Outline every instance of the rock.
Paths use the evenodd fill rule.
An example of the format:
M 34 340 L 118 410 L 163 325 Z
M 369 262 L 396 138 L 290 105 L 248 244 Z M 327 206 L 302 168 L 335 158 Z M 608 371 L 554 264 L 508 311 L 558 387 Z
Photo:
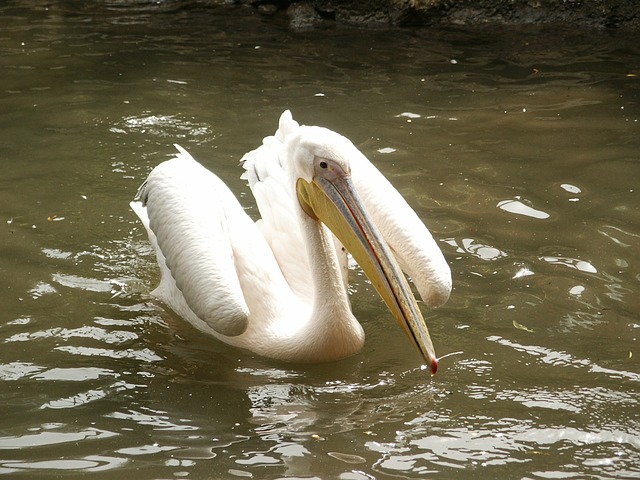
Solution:
M 301 29 L 310 28 L 314 26 L 322 20 L 321 16 L 315 8 L 309 2 L 303 1 L 301 2 L 292 3 L 287 10 L 287 14 L 289 17 L 289 23 L 292 28 L 297 30 Z
M 295 2 L 280 0 L 265 1 L 237 0 L 231 3 L 248 3 L 264 11 L 287 10 L 292 28 L 309 28 L 320 23 L 324 19 L 333 19 L 337 22 L 360 26 L 405 26 L 412 25 L 423 26 L 436 24 L 463 25 L 494 24 L 518 25 L 529 24 L 568 24 L 576 26 L 603 28 L 616 28 L 620 27 L 640 30 L 640 10 L 637 0 L 356 0 L 352 1 L 336 0 L 307 0 Z

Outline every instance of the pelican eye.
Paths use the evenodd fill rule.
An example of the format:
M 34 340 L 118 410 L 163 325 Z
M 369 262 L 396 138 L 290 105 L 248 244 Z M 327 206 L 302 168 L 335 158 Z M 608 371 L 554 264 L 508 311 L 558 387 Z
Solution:
M 323 169 L 329 168 L 328 167 L 328 166 L 327 162 L 323 161 L 322 160 L 319 164 L 319 166 Z

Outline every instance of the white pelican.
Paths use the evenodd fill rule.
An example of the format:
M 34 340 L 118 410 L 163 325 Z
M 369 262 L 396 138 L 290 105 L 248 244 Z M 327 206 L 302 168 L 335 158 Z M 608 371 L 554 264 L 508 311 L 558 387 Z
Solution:
M 364 331 L 352 313 L 348 297 L 345 246 L 364 271 L 414 345 L 418 348 L 433 374 L 438 365 L 429 333 L 403 271 L 410 276 L 427 306 L 439 306 L 448 299 L 451 288 L 451 272 L 435 240 L 413 210 L 387 180 L 348 139 L 326 128 L 298 125 L 288 111 L 283 112 L 275 135 L 265 138 L 262 145 L 242 158 L 244 173 L 256 200 L 262 219 L 253 223 L 226 185 L 176 144 L 178 155 L 154 168 L 130 205 L 145 226 L 156 253 L 161 272 L 161 283 L 152 293 L 197 328 L 229 344 L 249 350 L 266 357 L 295 362 L 330 362 L 356 353 L 364 343 Z

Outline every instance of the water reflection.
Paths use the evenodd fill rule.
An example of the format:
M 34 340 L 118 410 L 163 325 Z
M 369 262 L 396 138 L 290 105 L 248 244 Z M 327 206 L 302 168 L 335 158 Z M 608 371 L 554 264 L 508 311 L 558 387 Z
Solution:
M 204 137 L 204 141 L 212 141 L 215 137 L 207 125 L 194 123 L 186 120 L 182 120 L 175 115 L 145 115 L 141 116 L 133 116 L 127 117 L 122 120 L 122 127 L 114 126 L 109 129 L 111 133 L 122 134 L 133 133 L 154 135 L 168 138 L 173 142 L 179 142 L 181 138 Z
M 548 213 L 534 208 L 525 204 L 519 199 L 515 199 L 511 200 L 505 200 L 498 202 L 497 207 L 501 209 L 510 213 L 518 215 L 522 215 L 533 218 L 540 219 L 547 219 L 551 216 Z
M 573 258 L 562 257 L 548 256 L 544 256 L 540 258 L 540 259 L 551 264 L 564 266 L 576 269 L 582 272 L 591 273 L 597 273 L 597 269 L 590 263 L 586 261 Z
M 541 362 L 553 366 L 569 366 L 578 368 L 585 367 L 590 372 L 602 373 L 607 374 L 616 378 L 624 378 L 636 381 L 640 381 L 640 374 L 633 372 L 614 370 L 602 367 L 586 359 L 573 358 L 569 353 L 556 351 L 541 346 L 533 345 L 524 345 L 499 337 L 489 337 L 488 340 L 495 342 L 501 345 L 511 347 L 518 351 L 524 352 L 536 358 Z
M 489 261 L 495 260 L 499 258 L 506 257 L 508 254 L 494 247 L 477 242 L 475 239 L 467 238 L 460 239 L 460 243 L 455 239 L 451 239 L 443 239 L 443 241 L 455 248 L 455 252 L 470 254 L 482 260 Z
M 61 472 L 65 471 L 90 472 L 99 472 L 124 466 L 127 462 L 126 459 L 115 457 L 108 457 L 97 455 L 92 455 L 76 459 L 50 460 L 29 462 L 21 461 L 4 461 L 0 460 L 0 474 L 12 474 L 22 472 L 27 472 L 30 476 L 34 472 Z

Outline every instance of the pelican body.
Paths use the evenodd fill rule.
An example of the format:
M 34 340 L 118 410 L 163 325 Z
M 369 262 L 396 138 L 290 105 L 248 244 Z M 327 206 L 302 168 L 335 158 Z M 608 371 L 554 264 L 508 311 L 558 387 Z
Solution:
M 262 219 L 254 223 L 225 184 L 177 145 L 178 155 L 154 168 L 130 205 L 144 225 L 156 253 L 161 273 L 160 285 L 151 293 L 198 329 L 226 343 L 271 358 L 293 362 L 326 362 L 340 359 L 358 352 L 364 344 L 364 331 L 352 313 L 348 296 L 347 250 L 359 264 L 434 374 L 438 363 L 427 328 L 404 272 L 411 278 L 426 305 L 436 307 L 447 301 L 451 288 L 451 272 L 439 248 L 422 221 L 388 181 L 347 138 L 323 127 L 300 126 L 287 111 L 283 112 L 275 135 L 264 138 L 262 145 L 242 157 L 243 173 L 255 198 Z

